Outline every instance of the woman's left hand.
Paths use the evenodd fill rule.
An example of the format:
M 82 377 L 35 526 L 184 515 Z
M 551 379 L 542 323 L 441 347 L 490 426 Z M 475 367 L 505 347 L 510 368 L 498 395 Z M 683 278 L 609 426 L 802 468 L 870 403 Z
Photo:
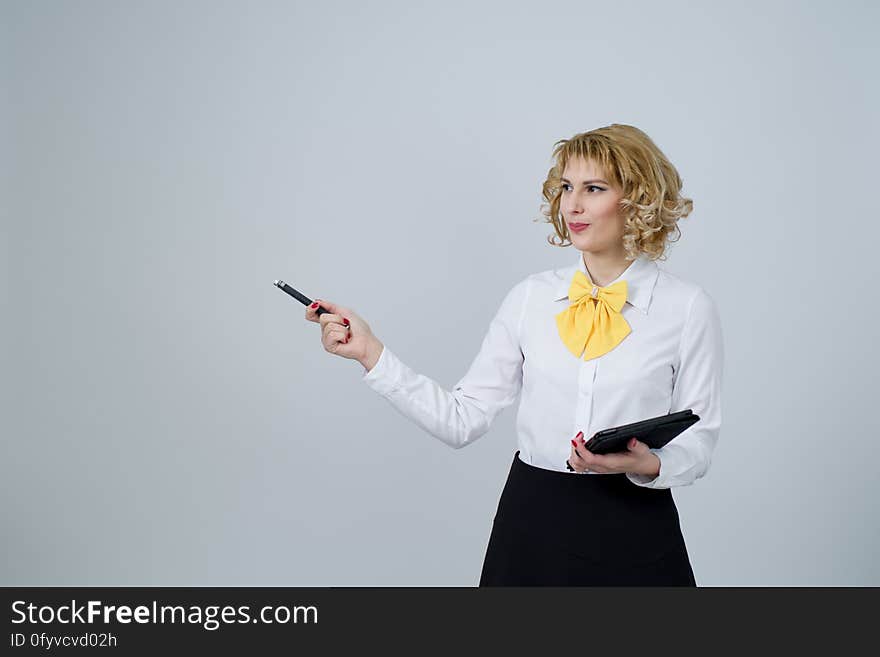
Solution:
M 582 431 L 572 442 L 571 454 L 569 462 L 576 472 L 582 472 L 588 469 L 592 472 L 603 474 L 622 473 L 631 473 L 655 476 L 659 473 L 660 463 L 659 459 L 646 444 L 632 437 L 627 444 L 627 451 L 604 454 L 595 454 L 586 449 Z

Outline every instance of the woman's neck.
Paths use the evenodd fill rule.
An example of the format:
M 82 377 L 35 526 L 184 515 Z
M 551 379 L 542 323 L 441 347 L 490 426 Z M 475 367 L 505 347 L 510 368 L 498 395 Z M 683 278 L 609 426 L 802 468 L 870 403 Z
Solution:
M 625 255 L 606 256 L 591 254 L 582 253 L 582 257 L 590 279 L 594 284 L 601 287 L 605 287 L 617 278 L 633 263 L 625 259 Z

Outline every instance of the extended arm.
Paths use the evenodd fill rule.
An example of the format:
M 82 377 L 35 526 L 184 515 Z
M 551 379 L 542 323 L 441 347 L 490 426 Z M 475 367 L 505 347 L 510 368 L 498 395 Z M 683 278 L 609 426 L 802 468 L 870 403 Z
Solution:
M 378 340 L 362 362 L 365 370 L 362 380 L 382 396 L 403 415 L 443 442 L 454 448 L 464 447 L 486 433 L 499 412 L 516 400 L 522 386 L 523 355 L 520 344 L 520 327 L 527 298 L 529 279 L 525 279 L 513 287 L 506 295 L 490 324 L 479 351 L 464 377 L 449 391 L 430 378 L 414 371 Z

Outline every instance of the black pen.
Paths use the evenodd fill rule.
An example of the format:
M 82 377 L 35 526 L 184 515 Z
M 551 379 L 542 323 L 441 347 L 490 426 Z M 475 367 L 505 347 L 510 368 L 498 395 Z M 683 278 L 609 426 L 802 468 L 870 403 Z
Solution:
M 274 281 L 274 285 L 299 301 L 306 306 L 312 305 L 313 301 L 298 291 L 281 280 Z M 330 311 L 319 306 L 315 313 L 319 316 Z

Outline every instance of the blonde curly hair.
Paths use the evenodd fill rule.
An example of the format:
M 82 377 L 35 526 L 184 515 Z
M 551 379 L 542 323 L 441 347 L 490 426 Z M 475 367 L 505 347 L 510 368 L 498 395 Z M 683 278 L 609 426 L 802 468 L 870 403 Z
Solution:
M 542 194 L 547 203 L 541 203 L 543 222 L 552 224 L 556 234 L 547 237 L 551 245 L 565 247 L 572 244 L 567 223 L 559 212 L 562 189 L 561 177 L 570 159 L 581 158 L 595 162 L 604 171 L 604 178 L 623 191 L 619 206 L 625 218 L 623 244 L 628 260 L 633 260 L 643 253 L 653 260 L 665 260 L 667 243 L 677 241 L 681 234 L 676 221 L 689 215 L 693 208 L 692 199 L 681 196 L 682 181 L 676 169 L 662 152 L 644 132 L 633 126 L 622 124 L 613 124 L 555 142 L 553 154 L 555 162 L 543 184 Z M 674 239 L 668 237 L 674 230 L 677 234 Z

